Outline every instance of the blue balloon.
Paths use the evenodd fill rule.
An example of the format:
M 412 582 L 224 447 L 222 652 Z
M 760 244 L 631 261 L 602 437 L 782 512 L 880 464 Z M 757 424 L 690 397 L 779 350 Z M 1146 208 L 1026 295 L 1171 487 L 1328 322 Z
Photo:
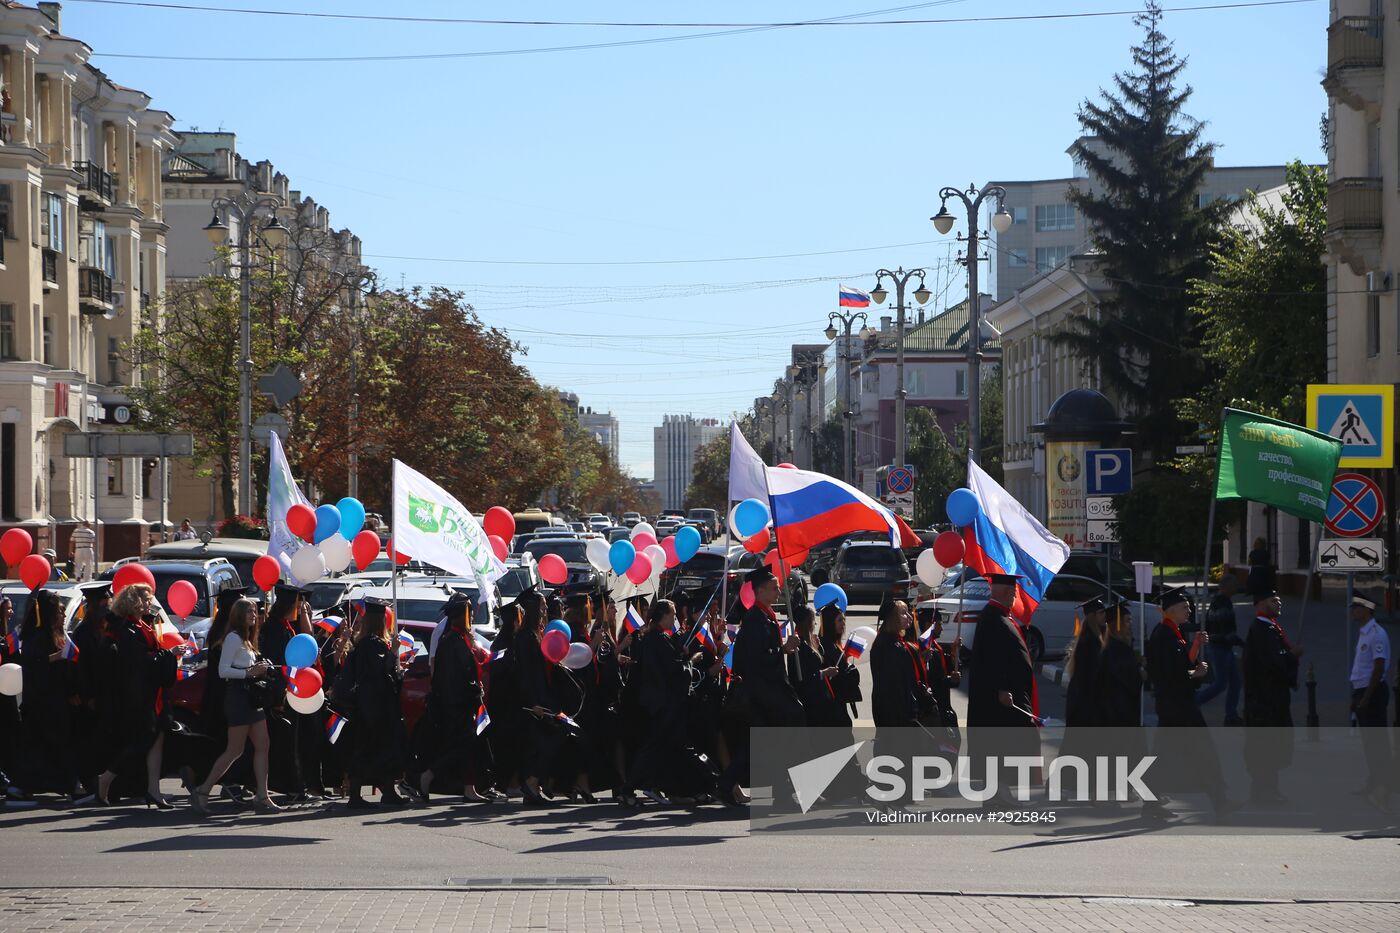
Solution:
M 546 636 L 549 632 L 557 630 L 562 632 L 566 638 L 571 639 L 571 629 L 567 622 L 561 619 L 557 619 L 548 623 L 544 629 L 544 633 Z
M 287 644 L 285 651 L 285 662 L 287 666 L 298 668 L 312 667 L 318 658 L 319 652 L 317 643 L 311 634 L 301 633 L 293 637 Z
M 963 528 L 973 524 L 981 510 L 980 503 L 975 493 L 966 488 L 960 488 L 953 491 L 947 499 L 946 510 L 949 519 L 955 527 Z
M 314 543 L 318 544 L 339 532 L 341 524 L 341 515 L 336 506 L 327 504 L 319 506 L 315 511 L 316 524 L 313 537 Z
M 366 516 L 366 512 L 363 505 L 358 499 L 346 496 L 339 501 L 335 507 L 339 511 L 340 523 L 338 533 L 348 541 L 352 540 L 363 528 Z
M 759 499 L 752 498 L 741 501 L 735 510 L 734 517 L 735 525 L 741 536 L 748 538 L 762 531 L 768 524 L 771 516 L 767 505 Z
M 697 529 L 692 526 L 683 526 L 676 532 L 674 546 L 678 561 L 685 562 L 695 556 L 701 545 L 701 537 Z
M 843 588 L 833 583 L 825 583 L 818 587 L 814 595 L 814 607 L 819 610 L 834 603 L 841 612 L 845 612 L 848 607 L 848 598 Z
M 609 550 L 609 562 L 613 572 L 619 576 L 625 574 L 635 561 L 636 555 L 636 549 L 629 540 L 618 540 L 612 544 Z

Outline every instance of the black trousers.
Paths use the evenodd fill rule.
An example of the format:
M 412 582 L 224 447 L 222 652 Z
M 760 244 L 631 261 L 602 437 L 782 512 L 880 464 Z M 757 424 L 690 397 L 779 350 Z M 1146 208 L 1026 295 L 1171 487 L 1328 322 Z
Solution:
M 1388 690 L 1382 682 L 1373 691 L 1370 701 L 1363 706 L 1356 707 L 1358 725 L 1361 729 L 1361 739 L 1367 767 L 1367 791 L 1384 787 L 1388 783 L 1392 760 L 1389 730 L 1386 726 L 1386 711 L 1388 703 Z M 1352 698 L 1354 704 L 1359 703 L 1366 690 L 1354 688 Z

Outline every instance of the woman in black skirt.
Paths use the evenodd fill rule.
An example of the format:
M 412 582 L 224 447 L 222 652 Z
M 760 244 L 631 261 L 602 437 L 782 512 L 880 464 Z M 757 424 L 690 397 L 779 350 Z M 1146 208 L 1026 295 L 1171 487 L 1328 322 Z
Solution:
M 381 788 L 381 803 L 398 804 L 404 802 L 395 786 L 404 764 L 404 729 L 400 700 L 402 673 L 387 618 L 388 602 L 367 598 L 360 631 L 334 688 L 338 699 L 344 696 L 353 697 L 350 704 L 351 744 L 348 765 L 350 798 L 347 805 L 352 809 L 376 809 L 378 804 L 367 801 L 360 794 L 365 784 Z
M 258 813 L 271 813 L 281 810 L 268 796 L 269 739 L 265 712 L 253 694 L 253 682 L 266 677 L 273 670 L 270 662 L 255 655 L 252 646 L 258 643 L 257 606 L 249 599 L 239 598 L 229 612 L 227 632 L 220 641 L 220 658 L 217 675 L 225 684 L 223 712 L 227 725 L 227 743 L 224 751 L 214 763 L 204 782 L 190 791 L 191 805 L 202 813 L 208 813 L 208 797 L 211 789 L 242 754 L 247 743 L 251 741 L 253 748 L 253 772 L 257 795 L 253 805 Z

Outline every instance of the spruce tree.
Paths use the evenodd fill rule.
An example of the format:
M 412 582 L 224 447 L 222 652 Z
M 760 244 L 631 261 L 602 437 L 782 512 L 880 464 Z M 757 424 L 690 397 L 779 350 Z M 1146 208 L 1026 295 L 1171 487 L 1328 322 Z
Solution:
M 1097 139 L 1098 147 L 1078 142 L 1072 153 L 1094 184 L 1070 189 L 1070 200 L 1085 218 L 1112 294 L 1100 303 L 1098 318 L 1077 317 L 1054 339 L 1072 348 L 1084 362 L 1097 365 L 1105 386 L 1126 403 L 1124 414 L 1139 424 L 1139 435 L 1156 460 L 1171 456 L 1185 428 L 1176 413 L 1176 401 L 1193 395 L 1205 380 L 1189 306 L 1188 282 L 1207 274 L 1208 247 L 1226 204 L 1197 205 L 1197 194 L 1211 165 L 1215 146 L 1202 139 L 1203 125 L 1182 111 L 1193 90 L 1179 81 L 1186 64 L 1159 29 L 1163 11 L 1154 0 L 1134 19 L 1145 35 L 1132 49 L 1134 69 L 1114 75 L 1114 91 L 1101 90 L 1102 102 L 1084 101 L 1077 114 L 1085 137 Z

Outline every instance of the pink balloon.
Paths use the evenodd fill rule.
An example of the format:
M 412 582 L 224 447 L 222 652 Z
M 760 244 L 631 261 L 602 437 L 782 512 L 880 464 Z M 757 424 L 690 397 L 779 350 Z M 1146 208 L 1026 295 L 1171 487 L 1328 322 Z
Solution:
M 665 553 L 665 565 L 668 570 L 679 565 L 680 561 L 676 553 L 675 548 L 674 536 L 669 536 L 661 541 L 659 545 Z
M 657 539 L 652 535 L 645 532 L 642 532 L 631 539 L 635 549 L 639 552 L 645 551 L 646 548 L 658 544 Z
M 740 601 L 746 610 L 752 608 L 755 602 L 755 597 L 752 584 L 750 582 L 746 582 L 741 586 L 739 595 Z
M 541 641 L 541 652 L 550 663 L 558 664 L 567 655 L 570 645 L 569 638 L 561 631 L 557 629 L 545 634 Z
M 648 580 L 652 572 L 652 562 L 644 553 L 638 553 L 633 563 L 626 573 L 627 578 L 635 585 L 641 585 Z
M 193 612 L 198 600 L 198 592 L 192 583 L 187 580 L 177 580 L 171 584 L 167 593 L 167 602 L 171 610 L 182 620 L 186 618 Z
M 538 566 L 541 578 L 550 585 L 561 585 L 568 581 L 568 571 L 566 563 L 558 554 L 546 554 L 539 561 Z
M 784 462 L 777 465 L 778 468 L 789 469 L 797 469 L 796 465 L 789 462 Z
M 495 556 L 502 561 L 506 560 L 508 553 L 508 549 L 504 540 L 499 535 L 489 535 L 488 540 Z

